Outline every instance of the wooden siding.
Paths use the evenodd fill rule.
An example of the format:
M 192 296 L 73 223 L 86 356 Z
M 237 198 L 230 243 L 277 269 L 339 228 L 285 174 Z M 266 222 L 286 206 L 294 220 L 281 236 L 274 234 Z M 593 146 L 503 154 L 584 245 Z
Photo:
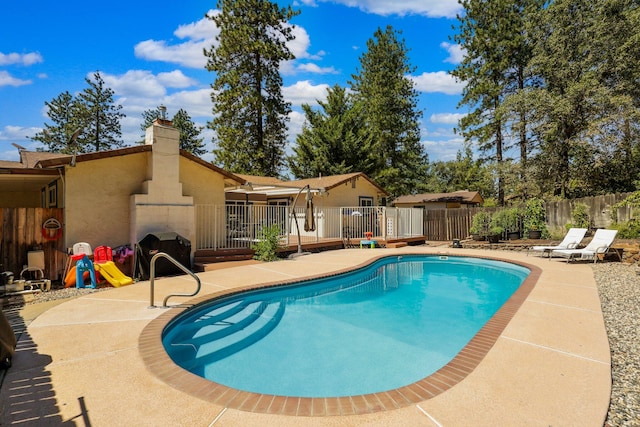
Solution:
M 60 280 L 64 272 L 67 257 L 64 245 L 64 235 L 56 240 L 46 240 L 42 233 L 42 225 L 48 218 L 54 218 L 64 225 L 64 210 L 60 208 L 0 208 L 0 271 L 10 271 L 14 273 L 14 278 L 18 279 L 23 268 L 27 263 L 27 252 L 34 250 L 44 250 L 45 264 L 44 277 L 53 281 Z

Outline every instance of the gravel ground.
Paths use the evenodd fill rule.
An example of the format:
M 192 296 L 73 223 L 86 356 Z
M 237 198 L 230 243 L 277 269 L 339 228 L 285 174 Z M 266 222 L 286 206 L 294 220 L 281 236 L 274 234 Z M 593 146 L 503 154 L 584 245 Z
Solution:
M 609 410 L 605 425 L 609 427 L 628 426 L 640 426 L 640 288 L 640 270 L 635 266 L 617 263 L 603 263 L 594 265 L 594 271 L 600 297 L 605 324 L 608 333 L 612 362 L 612 392 Z
M 640 268 L 631 265 L 611 262 L 594 264 L 594 273 L 600 296 L 603 314 L 611 350 L 612 366 L 612 390 L 611 401 L 605 427 L 625 427 L 640 426 Z M 109 286 L 102 286 L 95 289 L 63 288 L 37 294 L 31 304 L 60 299 L 68 299 L 112 288 Z

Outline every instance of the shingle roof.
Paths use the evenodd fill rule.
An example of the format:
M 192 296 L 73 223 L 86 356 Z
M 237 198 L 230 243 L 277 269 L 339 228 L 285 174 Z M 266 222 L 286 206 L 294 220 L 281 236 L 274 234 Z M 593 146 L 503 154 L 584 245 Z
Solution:
M 269 177 L 253 175 L 241 174 L 234 174 L 243 179 L 247 182 L 254 184 L 263 185 L 282 185 L 287 183 L 277 178 L 273 177 Z
M 400 196 L 394 200 L 394 204 L 407 203 L 412 203 L 416 204 L 420 203 L 439 202 L 448 202 L 457 201 L 463 203 L 482 203 L 483 200 L 478 191 L 457 191 L 456 192 L 444 193 L 426 193 Z
M 345 183 L 353 179 L 357 179 L 362 178 L 368 181 L 382 193 L 388 196 L 388 193 L 374 182 L 365 174 L 361 172 L 354 173 L 326 176 L 290 181 L 285 184 L 300 188 L 308 185 L 312 188 L 323 188 L 329 190 Z

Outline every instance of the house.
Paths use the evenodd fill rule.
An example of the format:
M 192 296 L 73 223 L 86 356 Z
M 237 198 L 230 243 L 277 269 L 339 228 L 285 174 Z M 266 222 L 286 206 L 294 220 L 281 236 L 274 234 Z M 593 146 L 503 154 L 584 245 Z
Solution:
M 284 181 L 276 178 L 247 175 L 237 175 L 246 181 L 244 185 L 226 190 L 228 218 L 234 233 L 255 236 L 257 231 L 247 230 L 247 224 L 254 222 L 270 224 L 275 222 L 286 223 L 286 218 L 296 218 L 297 223 L 289 224 L 290 229 L 284 233 L 308 237 L 324 238 L 346 236 L 362 236 L 369 230 L 379 237 L 384 231 L 382 224 L 386 221 L 381 209 L 377 209 L 389 194 L 363 173 L 341 174 L 289 181 Z M 315 205 L 313 225 L 302 231 L 301 223 L 310 223 L 310 217 L 305 208 L 309 199 Z M 291 208 L 295 208 L 295 215 L 292 214 Z
M 57 182 L 60 178 L 59 170 L 53 169 L 44 170 L 36 167 L 39 161 L 53 158 L 68 157 L 59 153 L 39 152 L 31 152 L 18 145 L 14 144 L 19 149 L 20 161 L 12 161 L 0 160 L 0 208 L 22 208 L 57 207 L 58 203 L 53 192 Z
M 393 201 L 394 207 L 421 207 L 426 210 L 435 209 L 454 209 L 474 207 L 480 206 L 484 201 L 479 192 L 463 190 L 449 193 L 429 193 L 400 196 Z
M 319 177 L 289 181 L 283 181 L 276 178 L 236 174 L 247 182 L 239 188 L 227 188 L 227 201 L 237 201 L 253 204 L 264 204 L 274 206 L 291 206 L 300 192 L 308 187 L 310 193 L 314 195 L 314 203 L 320 203 L 324 207 L 345 207 L 368 206 L 379 206 L 389 194 L 369 178 L 365 173 L 354 173 Z M 295 206 L 304 206 L 305 199 L 299 196 Z
M 31 153 L 21 149 L 21 162 L 1 162 L 0 167 L 0 207 L 11 208 L 62 208 L 61 224 L 65 229 L 55 249 L 63 253 L 77 242 L 87 242 L 94 248 L 101 245 L 115 247 L 128 244 L 132 247 L 149 233 L 172 231 L 194 242 L 196 238 L 196 220 L 195 205 L 225 204 L 225 187 L 238 187 L 244 180 L 179 148 L 179 131 L 168 121 L 158 119 L 147 130 L 144 145 L 70 156 L 48 153 Z M 36 240 L 25 242 L 30 246 L 53 243 Z M 48 276 L 55 279 L 59 271 L 48 271 Z M 40 230 L 40 223 L 32 225 Z

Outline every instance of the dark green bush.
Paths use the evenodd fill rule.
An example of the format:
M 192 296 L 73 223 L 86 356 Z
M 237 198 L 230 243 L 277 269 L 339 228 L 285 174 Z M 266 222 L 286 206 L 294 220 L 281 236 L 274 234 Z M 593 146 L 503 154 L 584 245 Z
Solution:
M 252 245 L 252 249 L 255 251 L 254 258 L 261 261 L 273 261 L 278 260 L 277 251 L 280 246 L 280 241 L 279 237 L 280 231 L 280 227 L 276 224 L 269 226 L 264 226 L 260 228 L 257 234 L 258 242 Z
M 624 223 L 618 223 L 614 224 L 609 228 L 617 229 L 618 233 L 616 237 L 622 239 L 636 239 L 640 237 L 640 221 L 633 219 Z

